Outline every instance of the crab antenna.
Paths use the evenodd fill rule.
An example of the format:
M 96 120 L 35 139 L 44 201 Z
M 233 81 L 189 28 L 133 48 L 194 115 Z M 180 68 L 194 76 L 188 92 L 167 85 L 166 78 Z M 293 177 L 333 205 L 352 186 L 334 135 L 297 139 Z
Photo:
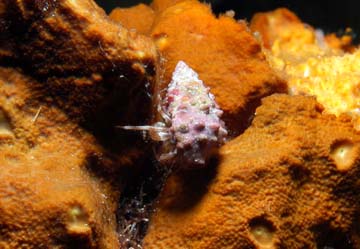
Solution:
M 164 127 L 160 127 L 145 125 L 143 126 L 116 126 L 116 128 L 124 129 L 125 130 L 130 130 L 147 131 L 153 130 L 160 131 L 164 131 Z
M 138 131 L 147 132 L 152 140 L 157 141 L 165 141 L 170 139 L 170 134 L 168 128 L 164 127 L 154 126 L 145 125 L 147 126 L 118 126 L 116 127 L 121 129 L 128 130 L 133 130 Z

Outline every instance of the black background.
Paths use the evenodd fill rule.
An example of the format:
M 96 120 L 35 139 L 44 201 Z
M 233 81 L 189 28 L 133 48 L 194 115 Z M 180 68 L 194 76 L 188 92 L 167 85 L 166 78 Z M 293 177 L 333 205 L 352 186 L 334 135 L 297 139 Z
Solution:
M 236 19 L 245 19 L 250 20 L 251 17 L 255 12 L 272 10 L 279 7 L 286 7 L 293 11 L 305 22 L 317 28 L 321 28 L 326 32 L 336 32 L 340 33 L 347 27 L 353 28 L 355 35 L 360 32 L 360 1 L 356 0 L 328 1 L 305 0 L 301 1 L 267 0 L 209 0 L 206 2 L 210 2 L 215 13 L 220 13 L 230 9 L 236 10 Z M 148 3 L 151 1 L 131 0 L 96 0 L 96 2 L 108 12 L 116 6 L 124 7 L 134 5 L 141 2 Z

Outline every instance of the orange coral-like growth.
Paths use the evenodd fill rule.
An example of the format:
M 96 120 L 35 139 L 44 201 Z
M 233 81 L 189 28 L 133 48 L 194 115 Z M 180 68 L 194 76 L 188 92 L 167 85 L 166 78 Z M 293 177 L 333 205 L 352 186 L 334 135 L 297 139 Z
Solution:
M 300 61 L 312 56 L 324 55 L 335 52 L 329 47 L 325 43 L 320 33 L 316 33 L 315 29 L 304 23 L 293 13 L 287 9 L 283 8 L 280 8 L 275 11 L 255 14 L 251 21 L 250 26 L 251 30 L 259 34 L 265 48 L 270 50 L 272 54 L 277 57 L 281 57 L 284 61 L 284 65 L 288 62 L 295 62 Z
M 360 129 L 360 105 L 357 100 L 360 96 L 359 86 L 360 78 L 358 73 L 358 69 L 360 65 L 360 50 L 355 50 L 351 43 L 351 39 L 348 34 L 340 38 L 333 35 L 324 36 L 321 31 L 316 31 L 308 25 L 303 23 L 292 13 L 288 10 L 284 9 L 279 9 L 272 12 L 256 14 L 251 23 L 251 27 L 253 31 L 259 32 L 263 40 L 267 57 L 273 68 L 285 76 L 288 82 L 290 94 L 302 94 L 316 96 L 317 100 L 325 107 L 325 112 L 334 114 L 338 116 L 345 114 L 352 116 L 356 128 Z M 347 51 L 353 51 L 353 54 L 345 53 Z

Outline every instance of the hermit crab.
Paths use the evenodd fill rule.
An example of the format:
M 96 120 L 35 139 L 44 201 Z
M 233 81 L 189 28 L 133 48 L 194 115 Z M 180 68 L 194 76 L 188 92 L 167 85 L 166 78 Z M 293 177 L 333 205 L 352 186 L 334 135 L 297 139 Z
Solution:
M 220 145 L 224 143 L 227 135 L 227 131 L 224 123 L 221 119 L 222 111 L 215 101 L 215 97 L 211 94 L 209 88 L 205 86 L 199 78 L 197 73 L 193 70 L 183 61 L 179 61 L 172 75 L 172 79 L 167 88 L 165 98 L 159 101 L 157 109 L 161 115 L 162 120 L 152 125 L 144 126 L 120 126 L 121 129 L 146 131 L 149 135 L 150 139 L 157 143 L 156 150 L 157 160 L 162 164 L 175 164 L 182 168 L 195 168 L 204 166 L 208 160 Z

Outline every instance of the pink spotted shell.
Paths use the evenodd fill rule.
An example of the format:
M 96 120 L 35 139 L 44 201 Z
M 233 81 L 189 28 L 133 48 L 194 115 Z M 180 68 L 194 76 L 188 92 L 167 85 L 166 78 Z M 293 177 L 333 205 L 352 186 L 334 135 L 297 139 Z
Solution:
M 174 148 L 173 154 L 176 158 L 176 161 L 188 167 L 196 167 L 205 165 L 209 158 L 218 147 L 225 142 L 227 131 L 224 123 L 221 119 L 222 111 L 217 104 L 214 97 L 209 90 L 199 78 L 197 73 L 193 70 L 183 61 L 179 61 L 172 76 L 172 80 L 169 85 L 167 91 L 163 104 L 165 113 L 169 116 L 171 123 L 169 130 L 171 139 L 171 143 Z

